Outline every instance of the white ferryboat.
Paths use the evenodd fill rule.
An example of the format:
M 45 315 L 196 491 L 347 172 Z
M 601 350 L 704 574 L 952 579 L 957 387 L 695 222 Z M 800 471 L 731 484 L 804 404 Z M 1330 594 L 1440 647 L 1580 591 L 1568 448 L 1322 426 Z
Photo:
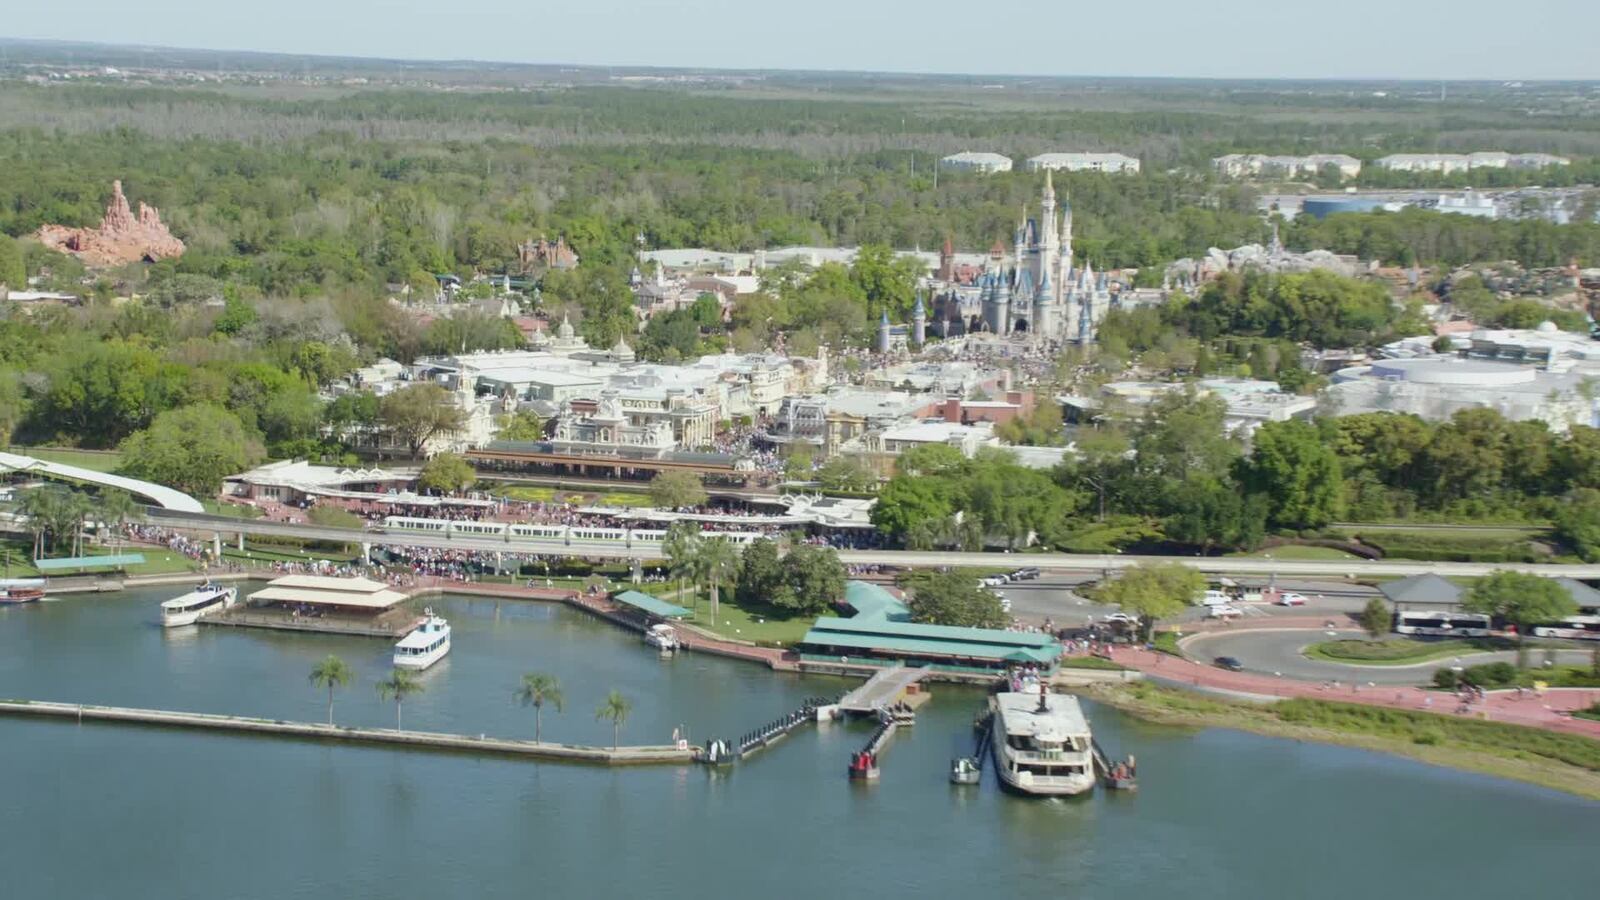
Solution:
M 1046 687 L 1025 692 L 998 693 L 990 700 L 995 713 L 993 745 L 997 772 L 1005 785 L 1020 792 L 1039 795 L 1075 795 L 1092 789 L 1095 783 L 1091 729 L 1075 696 L 1049 693 Z
M 394 646 L 393 665 L 397 668 L 425 670 L 448 654 L 451 646 L 451 629 L 445 618 L 434 615 L 429 608 L 425 613 L 426 618 L 420 626 L 404 637 Z
M 671 625 L 664 623 L 658 623 L 650 627 L 645 633 L 643 639 L 646 644 L 657 648 L 662 654 L 670 654 L 679 649 L 681 645 L 675 630 Z
M 179 627 L 193 624 L 206 615 L 232 607 L 238 598 L 236 587 L 207 582 L 187 594 L 165 601 L 161 605 L 161 622 L 164 627 Z

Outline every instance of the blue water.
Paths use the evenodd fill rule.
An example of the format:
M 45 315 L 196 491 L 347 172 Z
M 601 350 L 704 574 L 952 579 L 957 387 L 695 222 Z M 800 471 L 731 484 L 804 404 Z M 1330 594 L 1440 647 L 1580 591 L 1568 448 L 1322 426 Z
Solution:
M 867 724 L 811 727 L 730 771 L 685 767 L 620 770 L 148 729 L 0 718 L 0 886 L 2 898 L 714 897 L 759 896 L 1187 898 L 1594 897 L 1591 855 L 1600 835 L 1600 805 L 1546 790 L 1369 753 L 1219 730 L 1191 731 L 1150 725 L 1090 706 L 1097 732 L 1113 753 L 1138 753 L 1142 791 L 1049 802 L 1003 795 L 992 782 L 957 790 L 944 779 L 949 757 L 968 748 L 977 692 L 935 684 L 935 698 L 885 752 L 880 783 L 849 783 L 844 764 L 869 733 Z M 565 683 L 566 712 L 545 714 L 546 739 L 609 744 L 611 727 L 594 719 L 595 705 L 613 687 L 635 702 L 621 740 L 658 743 L 681 726 L 693 737 L 737 734 L 818 694 L 837 694 L 847 681 L 775 675 L 758 666 L 690 655 L 663 662 L 630 635 L 558 606 L 450 598 L 437 604 L 456 628 L 451 658 L 422 676 L 428 689 L 403 707 L 408 728 L 531 736 L 532 714 L 510 698 L 521 672 L 549 671 Z M 0 695 L 320 720 L 326 697 L 306 683 L 311 664 L 334 652 L 357 668 L 358 680 L 335 698 L 338 721 L 392 727 L 394 711 L 372 688 L 388 666 L 384 641 L 200 627 L 173 634 L 150 624 L 160 592 L 129 592 L 0 611 Z

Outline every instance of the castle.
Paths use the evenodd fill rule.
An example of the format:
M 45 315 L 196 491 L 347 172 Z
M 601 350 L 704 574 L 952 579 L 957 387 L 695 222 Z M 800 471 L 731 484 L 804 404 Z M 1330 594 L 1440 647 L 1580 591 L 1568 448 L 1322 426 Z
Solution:
M 1103 273 L 1097 275 L 1087 262 L 1080 268 L 1075 267 L 1072 243 L 1072 213 L 1070 202 L 1062 202 L 1059 217 L 1051 175 L 1047 170 L 1038 220 L 1024 219 L 1016 230 L 1012 270 L 993 267 L 980 279 L 981 316 L 983 329 L 999 335 L 1025 333 L 1060 342 L 1092 342 L 1098 325 L 1115 300 L 1108 277 Z

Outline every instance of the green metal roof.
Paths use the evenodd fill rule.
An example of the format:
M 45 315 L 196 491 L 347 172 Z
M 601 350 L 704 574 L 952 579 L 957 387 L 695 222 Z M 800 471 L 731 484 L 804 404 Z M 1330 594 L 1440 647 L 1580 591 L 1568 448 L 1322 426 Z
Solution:
M 911 618 L 909 608 L 888 590 L 880 585 L 862 581 L 853 580 L 846 583 L 844 598 L 846 603 L 855 611 L 855 620 L 863 620 L 870 619 L 896 621 L 907 621 Z
M 955 657 L 1001 661 L 1030 661 L 1043 664 L 1053 663 L 1061 654 L 1060 644 L 1048 635 L 990 629 L 930 625 L 877 619 L 862 621 L 860 617 L 849 619 L 822 617 L 817 620 L 802 640 L 803 645 L 885 651 L 928 656 Z
M 33 561 L 36 568 L 41 572 L 76 571 L 85 569 L 110 567 L 121 568 L 145 563 L 145 557 L 138 553 L 79 557 L 37 559 Z
M 667 602 L 653 596 L 641 592 L 629 590 L 615 594 L 612 598 L 616 601 L 662 618 L 682 618 L 692 614 L 689 609 Z

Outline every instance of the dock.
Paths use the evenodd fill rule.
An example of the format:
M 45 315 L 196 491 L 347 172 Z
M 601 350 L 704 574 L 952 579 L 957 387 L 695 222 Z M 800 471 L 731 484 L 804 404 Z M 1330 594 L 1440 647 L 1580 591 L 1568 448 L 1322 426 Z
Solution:
M 425 618 L 407 609 L 396 609 L 374 616 L 358 617 L 336 616 L 294 616 L 289 611 L 268 607 L 254 607 L 243 604 L 201 618 L 198 623 L 209 626 L 225 626 L 383 638 L 393 640 L 403 637 L 419 626 Z
M 863 684 L 842 697 L 836 705 L 841 712 L 859 714 L 874 714 L 898 702 L 904 702 L 911 687 L 921 681 L 928 673 L 927 669 L 897 665 L 877 671 Z
M 677 765 L 693 763 L 694 752 L 687 744 L 677 747 L 664 745 L 605 748 L 457 734 L 348 727 L 270 719 L 171 711 L 48 702 L 0 700 L 0 715 L 176 728 L 393 747 L 406 749 L 502 755 L 537 760 L 617 766 L 626 765 Z

